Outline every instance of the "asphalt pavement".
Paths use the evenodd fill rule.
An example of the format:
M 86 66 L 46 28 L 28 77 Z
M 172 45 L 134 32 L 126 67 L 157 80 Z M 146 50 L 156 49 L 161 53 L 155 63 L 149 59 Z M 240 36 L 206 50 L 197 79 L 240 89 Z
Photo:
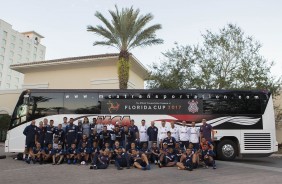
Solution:
M 237 159 L 232 162 L 217 161 L 217 169 L 207 168 L 209 169 L 200 168 L 193 171 L 179 171 L 176 167 L 170 168 L 159 168 L 154 165 L 151 166 L 151 170 L 147 171 L 138 170 L 134 168 L 118 171 L 112 164 L 107 170 L 90 170 L 89 166 L 81 165 L 71 165 L 63 164 L 58 166 L 54 166 L 50 164 L 38 165 L 40 164 L 27 164 L 23 161 L 15 160 L 13 158 L 13 154 L 9 154 L 7 158 L 0 160 L 0 184 L 14 184 L 21 183 L 40 184 L 61 183 L 76 184 L 81 183 L 85 184 L 106 183 L 120 183 L 127 184 L 144 183 L 157 184 L 165 182 L 166 183 L 180 184 L 185 183 L 203 183 L 207 184 L 224 183 L 232 184 L 243 183 L 268 184 L 277 183 L 281 183 L 282 179 L 282 157 L 277 156 L 275 157 L 244 159 Z M 3 146 L 0 145 L 0 155 L 3 154 Z

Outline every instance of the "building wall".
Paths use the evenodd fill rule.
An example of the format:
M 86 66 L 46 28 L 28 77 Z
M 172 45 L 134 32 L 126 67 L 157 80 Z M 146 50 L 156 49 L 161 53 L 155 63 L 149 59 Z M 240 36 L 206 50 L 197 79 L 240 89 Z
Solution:
M 12 115 L 14 109 L 19 97 L 22 90 L 1 90 L 0 93 L 0 114 L 7 114 Z
M 44 70 L 35 70 L 31 72 L 26 72 L 24 82 L 23 88 L 38 88 L 61 89 L 118 89 L 119 85 L 116 65 L 113 65 L 113 62 L 109 60 L 110 61 L 96 62 L 84 64 L 83 63 L 74 65 L 60 66 L 45 67 Z M 144 80 L 136 74 L 130 70 L 129 89 L 144 89 Z
M 24 75 L 18 72 L 14 71 L 10 69 L 10 65 L 15 64 L 36 61 L 41 61 L 45 59 L 45 52 L 46 48 L 42 45 L 32 39 L 34 37 L 28 38 L 27 36 L 12 29 L 12 25 L 11 25 L 0 19 L 0 89 L 14 89 L 21 88 L 23 83 Z

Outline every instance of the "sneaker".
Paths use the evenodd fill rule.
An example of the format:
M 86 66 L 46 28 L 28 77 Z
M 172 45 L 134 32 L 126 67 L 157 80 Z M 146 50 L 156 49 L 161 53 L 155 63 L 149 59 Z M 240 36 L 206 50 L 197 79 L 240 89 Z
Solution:
M 71 164 L 71 162 L 72 161 L 68 160 L 68 164 Z
M 209 168 L 206 164 L 205 168 L 208 169 Z
M 142 167 L 142 171 L 143 169 L 145 172 L 146 168 L 147 167 Z
M 53 162 L 52 165 L 55 165 L 57 163 Z
M 216 165 L 214 163 L 213 165 L 213 169 L 216 169 Z
M 150 165 L 147 165 L 146 168 L 146 170 L 150 170 Z
M 26 163 L 30 164 L 30 159 L 26 159 Z
M 91 164 L 90 169 L 94 169 L 94 166 L 92 165 Z
M 123 170 L 123 168 L 121 167 L 117 167 L 117 170 Z
M 130 166 L 127 166 L 126 169 L 130 169 Z
M 98 169 L 96 165 L 94 165 L 93 168 L 95 170 L 97 170 Z

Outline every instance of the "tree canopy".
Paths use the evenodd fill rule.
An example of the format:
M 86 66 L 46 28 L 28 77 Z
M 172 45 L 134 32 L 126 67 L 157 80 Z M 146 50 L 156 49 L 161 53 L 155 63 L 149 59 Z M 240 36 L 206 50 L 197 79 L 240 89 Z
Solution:
M 281 85 L 281 77 L 275 77 L 269 72 L 274 65 L 274 63 L 269 61 L 260 54 L 260 52 L 262 45 L 252 37 L 245 35 L 241 28 L 233 24 L 229 24 L 215 33 L 207 30 L 205 34 L 202 34 L 203 42 L 197 45 L 189 45 L 183 46 L 176 44 L 175 47 L 163 53 L 163 58 L 159 64 L 155 63 L 150 66 L 151 70 L 147 85 L 148 88 L 175 89 L 187 89 L 191 88 L 204 89 L 266 89 L 276 93 Z

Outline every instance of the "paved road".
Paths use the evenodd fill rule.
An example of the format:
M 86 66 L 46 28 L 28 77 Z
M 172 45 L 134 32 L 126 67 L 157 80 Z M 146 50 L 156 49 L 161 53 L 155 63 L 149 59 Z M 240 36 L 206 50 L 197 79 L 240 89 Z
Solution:
M 117 171 L 112 164 L 107 170 L 89 170 L 88 166 L 74 165 L 69 165 L 65 164 L 57 166 L 53 166 L 48 164 L 44 165 L 32 164 L 29 165 L 22 161 L 14 160 L 10 156 L 5 159 L 0 160 L 0 184 L 13 184 L 25 182 L 40 184 L 61 183 L 76 184 L 81 183 L 85 184 L 106 183 L 121 183 L 126 184 L 145 183 L 158 184 L 163 182 L 168 183 L 180 184 L 185 183 L 203 183 L 207 184 L 224 183 L 232 184 L 245 183 L 253 183 L 257 184 L 262 183 L 264 184 L 281 183 L 282 179 L 282 158 L 272 157 L 274 158 L 250 159 L 242 159 L 232 162 L 217 161 L 218 169 L 214 170 L 210 168 L 208 169 L 198 169 L 191 172 L 187 171 L 180 171 L 175 168 L 160 168 L 153 166 L 150 171 L 142 171 L 135 169 Z M 0 154 L 3 153 L 3 148 L 0 147 Z

